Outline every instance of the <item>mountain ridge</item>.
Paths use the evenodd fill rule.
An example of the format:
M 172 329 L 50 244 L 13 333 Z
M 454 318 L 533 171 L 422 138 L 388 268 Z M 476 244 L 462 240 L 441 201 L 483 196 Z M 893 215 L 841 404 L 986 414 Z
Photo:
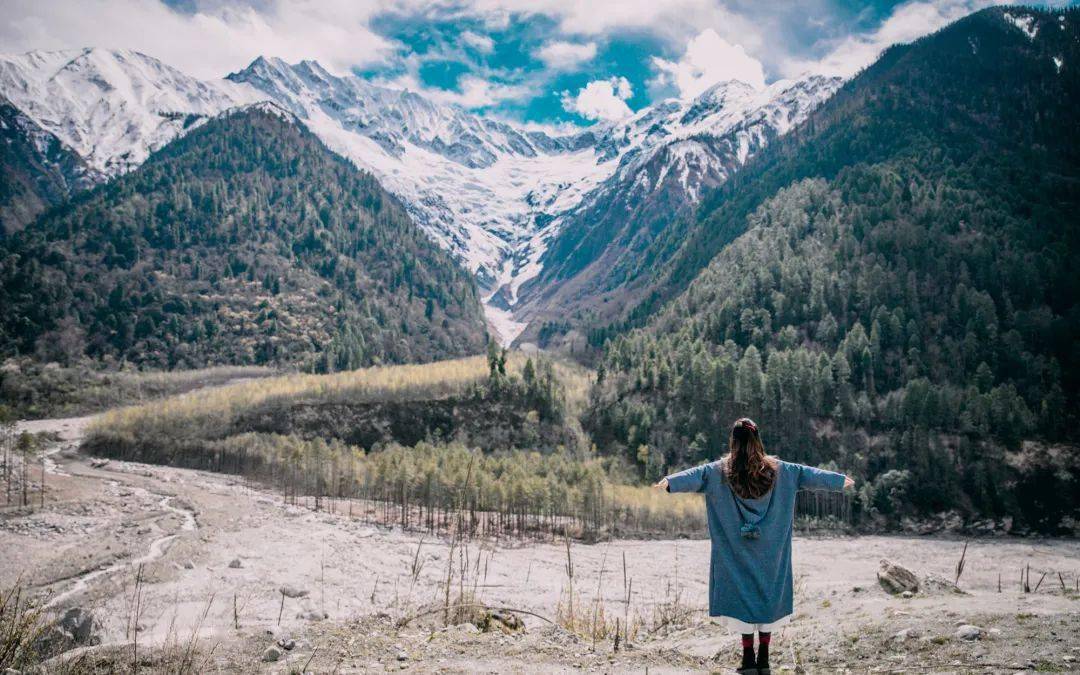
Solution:
M 291 64 L 273 57 L 261 57 L 222 80 L 202 82 L 138 52 L 86 49 L 52 53 L 38 52 L 0 57 L 0 93 L 13 92 L 17 106 L 71 146 L 91 156 L 91 164 L 111 177 L 132 170 L 152 151 L 233 107 L 270 99 L 295 114 L 332 149 L 377 176 L 389 190 L 400 197 L 417 223 L 478 277 L 490 321 L 505 343 L 525 328 L 517 293 L 554 261 L 547 246 L 587 219 L 588 210 L 599 208 L 590 193 L 615 190 L 640 163 L 646 163 L 668 142 L 695 143 L 688 137 L 708 132 L 709 119 L 722 120 L 729 102 L 717 94 L 726 87 L 752 97 L 744 85 L 717 85 L 690 104 L 662 101 L 623 122 L 598 124 L 564 136 L 554 136 L 427 100 L 421 94 L 378 86 L 354 75 L 335 76 L 312 60 Z M 692 171 L 677 199 L 695 200 L 716 181 L 717 171 Z M 734 167 L 746 159 L 748 148 L 734 145 L 718 163 Z M 707 162 L 717 163 L 713 153 L 706 152 Z M 543 302 L 543 294 L 535 294 L 532 303 Z M 127 133 L 106 133 L 119 127 Z M 672 168 L 683 160 L 672 157 Z
M 381 188 L 375 179 L 329 149 L 290 114 L 271 104 L 257 104 L 217 117 L 157 151 L 137 169 L 68 202 L 0 244 L 0 297 L 8 311 L 0 320 L 0 349 L 6 354 L 35 353 L 44 360 L 72 361 L 86 356 L 105 362 L 127 361 L 159 368 L 275 363 L 325 371 L 389 362 L 421 361 L 480 352 L 486 340 L 475 282 L 413 224 L 397 199 Z
M 1074 271 L 1080 266 L 1080 133 L 1074 117 L 1080 97 L 1080 10 L 996 9 L 976 13 L 909 45 L 894 47 L 848 83 L 792 133 L 760 154 L 673 232 L 674 263 L 652 278 L 682 273 L 637 310 L 639 324 L 601 335 L 604 346 L 586 425 L 600 451 L 623 456 L 649 478 L 723 454 L 731 420 L 751 415 L 765 432 L 767 446 L 799 462 L 832 466 L 859 477 L 858 510 L 879 524 L 955 509 L 966 516 L 1017 517 L 1037 532 L 1068 533 L 1080 512 L 1075 483 L 1080 477 L 1077 413 L 1080 396 L 1080 281 Z

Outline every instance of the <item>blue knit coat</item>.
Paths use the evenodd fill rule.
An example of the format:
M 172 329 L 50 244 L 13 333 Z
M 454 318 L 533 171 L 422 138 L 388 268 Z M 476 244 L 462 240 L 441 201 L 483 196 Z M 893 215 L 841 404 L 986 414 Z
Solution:
M 796 493 L 799 489 L 841 491 L 844 485 L 845 475 L 779 460 L 777 474 L 772 489 L 759 499 L 741 499 L 731 490 L 722 467 L 722 460 L 667 476 L 669 492 L 704 492 L 711 540 L 709 599 L 710 615 L 731 617 L 747 623 L 771 623 L 793 613 L 793 579 L 791 546 Z

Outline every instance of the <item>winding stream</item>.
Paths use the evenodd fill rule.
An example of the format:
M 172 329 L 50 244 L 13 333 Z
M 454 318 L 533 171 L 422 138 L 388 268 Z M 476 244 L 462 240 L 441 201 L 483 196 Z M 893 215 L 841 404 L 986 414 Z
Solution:
M 158 508 L 165 512 L 176 514 L 182 519 L 179 531 L 157 537 L 151 541 L 145 554 L 137 557 L 118 561 L 104 567 L 86 572 L 64 582 L 70 584 L 65 590 L 51 598 L 44 609 L 51 609 L 87 590 L 94 581 L 127 569 L 152 562 L 163 557 L 182 532 L 194 532 L 198 528 L 194 510 L 173 504 L 174 497 L 153 492 L 137 486 L 122 485 L 136 496 L 146 499 L 158 498 Z M 53 457 L 64 450 L 78 446 L 90 417 L 75 418 L 42 420 L 18 423 L 19 429 L 34 433 L 46 431 L 57 433 L 61 439 L 45 452 L 43 458 L 46 473 L 59 476 L 72 476 L 63 470 Z M 115 480 L 107 480 L 108 484 L 115 488 L 121 487 L 121 483 Z

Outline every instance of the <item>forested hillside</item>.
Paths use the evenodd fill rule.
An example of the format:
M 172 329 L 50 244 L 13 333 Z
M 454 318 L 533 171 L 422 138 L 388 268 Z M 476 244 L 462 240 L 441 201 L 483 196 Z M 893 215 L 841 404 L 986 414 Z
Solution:
M 482 351 L 486 337 L 474 281 L 413 224 L 399 203 L 370 177 L 330 151 L 286 113 L 271 106 L 257 106 L 213 120 L 157 152 L 142 167 L 52 212 L 0 245 L 0 354 L 31 353 L 61 362 L 83 357 L 163 368 L 279 363 L 330 371 L 383 362 L 420 361 Z
M 0 96 L 0 237 L 22 228 L 49 207 L 61 203 L 75 193 L 88 188 L 101 181 L 101 177 L 94 171 L 74 152 L 53 135 L 41 128 Z
M 709 262 L 688 289 L 640 328 L 607 343 L 588 425 L 602 450 L 627 454 L 648 475 L 720 455 L 731 420 L 744 413 L 760 418 L 768 447 L 791 459 L 836 465 L 863 480 L 860 507 L 864 515 L 884 519 L 949 510 L 1016 521 L 1043 531 L 1072 528 L 1077 517 L 1080 471 L 1076 432 L 1080 363 L 1080 280 L 1080 128 L 1074 120 L 1080 101 L 1080 11 L 992 10 L 980 12 L 911 45 L 892 48 L 794 133 L 721 189 L 697 220 L 684 228 L 665 282 L 673 289 Z M 638 308 L 645 318 L 656 302 Z

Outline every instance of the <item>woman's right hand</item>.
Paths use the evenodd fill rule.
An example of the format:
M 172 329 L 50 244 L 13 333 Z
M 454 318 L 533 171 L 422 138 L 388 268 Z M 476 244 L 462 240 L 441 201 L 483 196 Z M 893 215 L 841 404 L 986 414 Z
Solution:
M 658 482 L 651 486 L 655 489 L 667 490 L 669 483 L 667 478 L 665 477 Z

